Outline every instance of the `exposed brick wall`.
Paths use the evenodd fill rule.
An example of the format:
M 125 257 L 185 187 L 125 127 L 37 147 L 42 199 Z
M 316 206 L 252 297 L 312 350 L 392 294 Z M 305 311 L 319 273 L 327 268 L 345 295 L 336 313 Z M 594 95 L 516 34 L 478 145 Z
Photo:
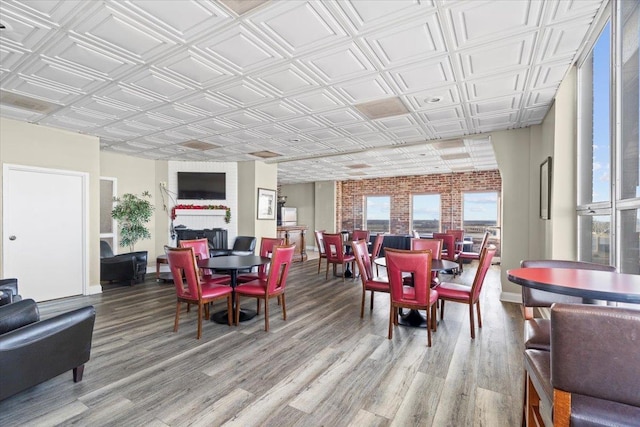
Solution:
M 431 175 L 394 177 L 360 180 L 340 181 L 337 186 L 337 230 L 350 230 L 363 228 L 363 209 L 365 196 L 380 195 L 386 195 L 391 196 L 391 234 L 409 234 L 411 208 L 411 194 L 418 194 L 439 193 L 441 200 L 441 221 L 443 230 L 451 228 L 462 228 L 462 193 L 466 191 L 501 191 L 501 178 L 498 170 L 489 171 Z

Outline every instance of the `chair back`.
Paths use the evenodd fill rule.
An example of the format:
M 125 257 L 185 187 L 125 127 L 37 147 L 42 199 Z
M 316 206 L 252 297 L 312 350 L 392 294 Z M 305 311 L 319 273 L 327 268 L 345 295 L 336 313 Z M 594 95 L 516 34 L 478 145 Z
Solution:
M 582 304 L 582 298 L 543 291 L 521 286 L 523 305 L 526 307 L 551 307 L 552 303 Z M 615 272 L 616 268 L 612 266 L 608 265 L 586 262 L 565 260 L 524 260 L 519 264 L 524 268 L 561 268 Z
M 318 248 L 319 254 L 323 255 L 324 253 L 325 255 L 325 249 L 323 236 L 324 230 L 317 230 L 313 233 L 315 234 L 316 243 Z
M 363 285 L 365 287 L 367 282 L 373 280 L 373 272 L 371 262 L 371 258 L 368 252 L 367 244 L 365 240 L 361 239 L 362 240 L 354 241 L 351 243 L 353 251 Z
M 483 235 L 483 239 L 481 241 L 479 251 L 483 251 L 482 250 L 488 243 L 488 241 L 490 234 L 487 230 Z
M 165 250 L 175 286 L 177 296 L 181 298 L 188 299 L 197 300 L 201 299 L 201 290 L 195 254 L 192 247 L 180 248 L 172 248 L 165 245 Z
M 273 249 L 273 254 L 267 280 L 266 291 L 267 295 L 277 292 L 284 291 L 289 270 L 293 257 L 296 244 L 292 244 L 287 246 L 275 246 Z
M 464 229 L 449 229 L 445 231 L 447 232 L 445 233 L 454 235 L 454 243 L 461 242 L 465 241 L 464 240 Z
M 551 381 L 554 388 L 564 391 L 620 403 L 640 408 L 640 382 L 638 378 L 640 363 L 640 311 L 626 308 L 577 304 L 555 304 L 551 309 Z
M 357 241 L 363 239 L 367 242 L 369 242 L 370 238 L 370 231 L 368 230 L 354 230 L 352 234 L 352 241 Z
M 256 245 L 256 238 L 252 236 L 237 236 L 234 243 L 232 250 L 233 251 L 249 252 L 253 253 L 255 249 Z
M 272 258 L 273 254 L 274 247 L 284 245 L 284 238 L 273 238 L 261 237 L 260 256 Z M 266 278 L 271 264 L 263 264 L 258 267 L 258 275 L 262 278 Z
M 455 236 L 451 234 L 445 233 L 433 233 L 433 239 L 439 239 L 443 241 L 443 243 L 441 251 L 441 255 L 442 259 L 453 261 L 456 261 L 455 252 Z
M 441 259 L 442 251 L 443 239 L 430 239 L 412 238 L 410 244 L 411 242 L 411 250 L 417 250 L 421 251 L 426 250 L 430 250 L 432 254 L 432 259 Z
M 325 252 L 328 262 L 342 263 L 344 258 L 344 249 L 342 237 L 342 234 L 338 233 L 337 234 L 329 233 L 323 233 L 323 238 L 324 242 Z
M 384 239 L 384 233 L 378 233 L 375 238 L 373 244 L 371 254 L 371 260 L 374 260 L 379 257 L 379 256 Z
M 475 303 L 479 298 L 480 293 L 483 286 L 484 280 L 489 269 L 490 268 L 492 259 L 496 252 L 496 246 L 489 246 L 484 248 L 483 248 L 480 254 L 479 264 L 476 273 L 472 286 L 471 293 L 471 302 Z
M 385 254 L 387 269 L 387 273 L 390 285 L 390 292 L 392 302 L 411 304 L 429 305 L 429 301 L 431 277 L 431 253 L 429 250 L 423 251 L 409 251 L 397 249 L 386 249 Z M 409 286 L 403 286 L 403 274 L 410 274 L 413 278 L 413 287 Z
M 192 248 L 197 259 L 206 259 L 210 258 L 210 255 L 208 241 L 205 237 L 201 239 L 185 240 L 180 240 L 179 245 L 180 248 L 185 248 L 190 247 Z M 206 275 L 211 273 L 211 269 L 202 269 L 202 273 Z

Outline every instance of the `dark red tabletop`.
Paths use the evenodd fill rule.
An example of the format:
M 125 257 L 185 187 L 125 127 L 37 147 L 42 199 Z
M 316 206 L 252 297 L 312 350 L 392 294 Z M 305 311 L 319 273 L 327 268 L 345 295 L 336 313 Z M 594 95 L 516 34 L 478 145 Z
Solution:
M 589 299 L 633 303 L 640 303 L 640 275 L 627 274 L 611 272 L 589 270 L 554 268 L 519 268 L 506 271 L 511 282 L 534 289 Z

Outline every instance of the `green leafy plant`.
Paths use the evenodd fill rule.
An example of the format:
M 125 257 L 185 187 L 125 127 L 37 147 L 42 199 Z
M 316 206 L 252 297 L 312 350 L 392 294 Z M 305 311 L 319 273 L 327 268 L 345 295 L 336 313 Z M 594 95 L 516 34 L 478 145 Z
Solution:
M 114 200 L 117 203 L 111 213 L 112 217 L 118 222 L 120 233 L 120 241 L 119 245 L 123 247 L 129 246 L 131 252 L 134 252 L 134 245 L 140 240 L 151 238 L 151 234 L 146 225 L 150 220 L 153 213 L 154 207 L 148 199 L 151 199 L 151 194 L 147 191 L 145 191 L 139 196 L 129 193 L 125 194 L 120 197 L 115 197 Z

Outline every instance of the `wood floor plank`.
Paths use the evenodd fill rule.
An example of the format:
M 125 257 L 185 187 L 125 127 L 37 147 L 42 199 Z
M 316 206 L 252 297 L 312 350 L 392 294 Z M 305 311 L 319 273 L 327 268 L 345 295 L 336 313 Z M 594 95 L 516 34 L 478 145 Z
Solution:
M 518 425 L 522 408 L 522 322 L 519 306 L 500 302 L 500 269 L 494 265 L 488 273 L 482 297 L 484 326 L 471 341 L 467 305 L 448 303 L 444 321 L 440 321 L 430 349 L 426 345 L 426 330 L 395 326 L 393 340 L 387 340 L 389 294 L 376 293 L 374 311 L 369 310 L 369 294 L 364 318 L 360 318 L 361 283 L 357 280 L 346 280 L 317 274 L 317 259 L 292 265 L 287 287 L 287 321 L 283 320 L 277 302 L 271 301 L 270 333 L 264 332 L 264 310 L 253 320 L 231 327 L 204 320 L 202 338 L 195 340 L 197 310 L 182 310 L 178 332 L 174 333 L 175 291 L 172 285 L 149 280 L 134 287 L 111 285 L 102 294 L 61 299 L 39 304 L 42 319 L 89 304 L 94 305 L 97 314 L 91 355 L 81 383 L 72 383 L 71 371 L 0 402 L 0 426 L 40 425 L 145 426 L 227 425 L 250 426 L 366 426 L 411 425 L 421 426 Z M 475 273 L 475 265 L 470 265 L 460 277 L 448 280 L 469 284 Z M 255 309 L 255 300 L 246 299 L 245 307 Z M 224 303 L 215 303 L 212 311 L 224 309 Z

